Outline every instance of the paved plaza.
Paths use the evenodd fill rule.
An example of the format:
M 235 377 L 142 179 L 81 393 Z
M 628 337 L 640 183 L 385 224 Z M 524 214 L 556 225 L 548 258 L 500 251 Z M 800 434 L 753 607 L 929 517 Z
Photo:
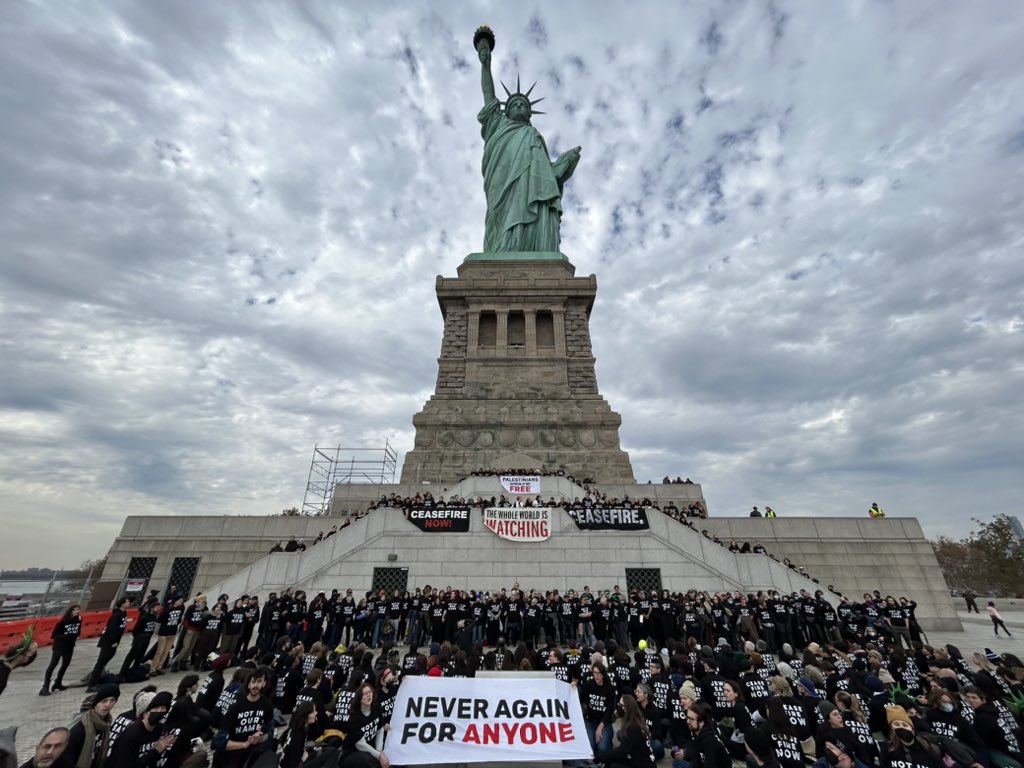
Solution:
M 30 667 L 13 671 L 7 689 L 0 698 L 0 729 L 15 725 L 19 726 L 17 742 L 19 764 L 30 758 L 37 743 L 46 730 L 57 725 L 69 725 L 76 719 L 82 700 L 87 696 L 85 687 L 76 687 L 44 697 L 38 695 L 44 671 L 50 657 L 50 648 L 42 648 L 37 659 Z M 1001 653 L 1011 652 L 1024 657 L 1024 601 L 1007 602 L 1000 602 L 1001 612 L 1014 637 L 993 636 L 991 623 L 986 614 L 976 615 L 959 610 L 959 616 L 964 626 L 964 632 L 932 632 L 927 635 L 931 645 L 954 644 L 968 659 L 973 652 L 987 647 Z M 76 649 L 72 663 L 65 677 L 66 685 L 78 680 L 90 671 L 99 653 L 94 640 L 80 640 Z M 115 715 L 124 711 L 130 706 L 133 695 L 148 683 L 129 683 L 121 686 L 122 696 L 114 710 Z M 168 673 L 151 680 L 162 690 L 176 691 L 177 684 L 187 673 Z M 124 655 L 120 652 L 111 665 L 116 668 Z

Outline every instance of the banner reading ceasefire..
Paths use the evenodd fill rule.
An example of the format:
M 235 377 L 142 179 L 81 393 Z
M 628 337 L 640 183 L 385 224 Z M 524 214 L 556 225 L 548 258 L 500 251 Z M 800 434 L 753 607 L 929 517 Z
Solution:
M 524 762 L 593 759 L 578 695 L 570 685 L 553 679 L 442 678 L 409 676 L 404 678 L 398 691 L 384 752 L 394 765 L 507 761 Z
M 502 487 L 508 492 L 516 494 L 538 494 L 541 490 L 540 476 L 533 475 L 529 476 L 509 475 L 501 475 L 500 480 Z
M 650 529 L 646 511 L 642 508 L 583 508 L 581 509 L 571 509 L 567 511 L 580 530 L 610 530 L 629 531 Z
M 470 510 L 466 508 L 452 509 L 434 509 L 410 508 L 407 513 L 408 519 L 421 530 L 425 532 L 468 532 L 470 524 Z
M 500 537 L 514 541 L 535 542 L 547 540 L 550 536 L 552 509 L 544 507 L 497 507 L 484 509 L 484 522 L 487 527 Z

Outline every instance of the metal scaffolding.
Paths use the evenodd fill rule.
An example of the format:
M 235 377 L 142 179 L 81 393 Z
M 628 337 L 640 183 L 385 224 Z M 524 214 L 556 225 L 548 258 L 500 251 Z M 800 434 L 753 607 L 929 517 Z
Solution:
M 329 514 L 335 485 L 340 483 L 380 485 L 386 483 L 394 483 L 397 467 L 398 454 L 387 439 L 384 447 L 375 449 L 347 448 L 340 446 L 328 448 L 315 445 L 301 511 L 303 515 L 322 516 Z

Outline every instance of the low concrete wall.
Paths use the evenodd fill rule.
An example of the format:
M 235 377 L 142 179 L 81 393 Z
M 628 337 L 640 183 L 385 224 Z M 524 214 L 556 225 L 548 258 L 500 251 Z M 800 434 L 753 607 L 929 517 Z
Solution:
M 803 566 L 811 576 L 854 599 L 860 599 L 864 593 L 878 589 L 884 594 L 905 595 L 920 603 L 918 615 L 926 629 L 957 630 L 962 629 L 938 563 L 917 519 L 888 517 L 884 519 L 858 518 L 719 518 L 711 517 L 696 524 L 727 544 L 732 538 L 742 543 L 760 541 L 768 551 L 780 559 L 788 558 L 796 565 Z

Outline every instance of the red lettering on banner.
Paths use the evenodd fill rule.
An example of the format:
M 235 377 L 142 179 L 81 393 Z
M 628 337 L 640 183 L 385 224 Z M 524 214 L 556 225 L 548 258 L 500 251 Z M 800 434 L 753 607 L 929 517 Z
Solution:
M 509 723 L 483 723 L 479 726 L 475 723 L 470 723 L 461 742 L 482 745 L 501 744 L 503 734 L 505 744 L 511 745 L 520 744 L 525 745 L 573 742 L 575 738 L 571 723 L 561 722 L 547 722 L 535 723 L 531 722 L 507 724 Z
M 509 490 L 512 493 L 531 493 L 531 486 L 527 485 L 510 485 Z
M 428 519 L 424 521 L 424 528 L 451 528 L 453 524 L 453 521 L 444 519 L 440 520 Z

